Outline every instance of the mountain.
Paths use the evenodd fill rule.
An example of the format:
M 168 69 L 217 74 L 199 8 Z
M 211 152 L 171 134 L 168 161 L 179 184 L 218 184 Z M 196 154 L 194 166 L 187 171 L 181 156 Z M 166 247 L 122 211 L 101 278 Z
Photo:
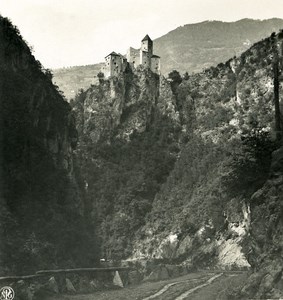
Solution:
M 243 19 L 236 22 L 206 21 L 201 23 L 185 25 L 174 30 L 159 38 L 154 41 L 154 50 L 162 59 L 161 70 L 164 75 L 175 69 L 182 73 L 186 72 L 199 72 L 211 66 L 215 66 L 220 63 L 240 54 L 249 48 L 253 44 L 269 35 L 273 32 L 276 32 L 283 28 L 283 19 L 275 19 L 262 20 Z
M 138 277 L 146 279 L 154 277 L 153 268 L 157 264 L 177 275 L 199 268 L 239 270 L 250 269 L 248 280 L 239 289 L 229 288 L 227 299 L 258 299 L 283 298 L 282 198 L 283 182 L 282 118 L 282 100 L 277 107 L 276 93 L 282 91 L 282 67 L 283 31 L 272 34 L 255 44 L 239 56 L 189 76 L 181 77 L 176 71 L 167 79 L 141 66 L 134 70 L 128 67 L 121 74 L 106 79 L 101 77 L 86 90 L 81 90 L 69 104 L 52 83 L 52 74 L 35 59 L 18 31 L 9 20 L 0 17 L 0 141 L 1 174 L 0 249 L 1 274 L 26 274 L 39 268 L 89 266 L 98 263 L 98 258 L 138 267 Z
M 83 193 L 76 169 L 76 159 L 74 153 L 78 137 L 74 117 L 70 106 L 63 98 L 59 91 L 53 86 L 51 72 L 43 69 L 40 62 L 36 60 L 17 28 L 6 18 L 0 17 L 0 152 L 0 199 L 1 203 L 0 220 L 0 236 L 1 240 L 0 251 L 0 272 L 1 276 L 12 274 L 21 275 L 36 271 L 40 269 L 56 268 L 65 266 L 89 264 L 98 261 L 93 239 L 94 235 L 93 226 L 86 221 L 88 216 L 84 214 L 85 206 Z M 92 254 L 86 253 L 86 249 L 93 249 Z
M 54 76 L 53 80 L 54 84 L 60 88 L 64 92 L 64 96 L 68 99 L 74 98 L 77 92 L 81 89 L 87 89 L 90 85 L 99 82 L 96 76 L 100 71 L 103 65 L 102 63 L 100 64 L 89 65 L 83 66 L 77 66 L 71 67 L 52 70 Z
M 281 262 L 282 248 L 280 243 L 282 228 L 281 190 L 282 186 L 282 151 L 280 142 L 276 138 L 276 131 L 274 117 L 273 56 L 282 50 L 282 33 L 274 34 L 255 44 L 241 55 L 204 71 L 182 79 L 174 78 L 168 80 L 140 67 L 133 71 L 128 69 L 117 77 L 102 79 L 85 91 L 81 91 L 71 103 L 76 116 L 79 138 L 78 151 L 82 156 L 81 171 L 87 184 L 86 197 L 92 205 L 92 214 L 96 219 L 102 246 L 103 258 L 116 260 L 127 259 L 128 263 L 147 264 L 153 261 L 185 265 L 189 268 L 252 269 L 256 272 L 251 276 L 242 290 L 228 292 L 240 294 L 239 299 L 251 298 L 257 293 L 257 298 L 282 294 L 281 282 L 282 266 Z
M 200 71 L 211 66 L 215 66 L 219 63 L 238 55 L 249 48 L 252 44 L 283 28 L 283 19 L 271 19 L 262 21 L 249 19 L 245 19 L 235 22 L 207 21 L 201 23 L 193 24 L 189 24 L 179 27 L 154 41 L 154 52 L 161 56 L 161 70 L 164 75 L 175 69 L 179 71 L 181 74 L 187 72 L 191 73 Z M 53 82 L 63 91 L 67 99 L 73 98 L 80 88 L 86 89 L 92 84 L 97 83 L 96 75 L 100 71 L 102 64 L 63 68 L 53 70 L 54 76 Z

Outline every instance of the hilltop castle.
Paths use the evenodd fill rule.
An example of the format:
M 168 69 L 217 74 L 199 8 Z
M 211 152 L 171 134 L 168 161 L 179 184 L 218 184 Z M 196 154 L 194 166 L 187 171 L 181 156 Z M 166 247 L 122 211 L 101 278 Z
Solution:
M 121 54 L 118 54 L 114 51 L 105 57 L 105 64 L 102 70 L 106 78 L 112 76 L 116 76 L 125 70 L 128 63 L 132 68 L 136 68 L 137 66 L 142 65 L 146 68 L 151 69 L 152 72 L 159 74 L 160 72 L 160 57 L 153 54 L 153 42 L 147 34 L 142 40 L 140 49 L 135 49 L 130 47 L 127 52 L 126 57 Z

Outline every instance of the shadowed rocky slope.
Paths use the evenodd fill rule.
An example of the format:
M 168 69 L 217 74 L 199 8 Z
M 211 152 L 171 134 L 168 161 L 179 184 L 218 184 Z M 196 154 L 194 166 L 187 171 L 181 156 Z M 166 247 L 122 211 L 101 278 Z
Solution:
M 12 25 L 8 19 L 0 17 L 0 138 L 0 150 L 1 166 L 0 170 L 1 224 L 0 230 L 1 238 L 0 255 L 1 265 L 0 274 L 25 273 L 44 268 L 81 264 L 95 260 L 95 253 L 92 258 L 84 250 L 94 249 L 93 242 L 89 237 L 91 225 L 86 223 L 83 218 L 83 197 L 75 176 L 75 160 L 73 154 L 77 141 L 77 132 L 75 126 L 75 121 L 69 105 L 52 84 L 50 71 L 43 69 L 39 62 L 33 57 L 29 48 L 21 36 L 17 28 Z

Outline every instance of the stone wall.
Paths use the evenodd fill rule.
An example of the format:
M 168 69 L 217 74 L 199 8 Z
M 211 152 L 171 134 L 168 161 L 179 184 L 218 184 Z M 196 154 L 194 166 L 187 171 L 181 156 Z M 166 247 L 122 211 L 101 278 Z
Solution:
M 139 49 L 135 49 L 131 47 L 130 47 L 127 52 L 127 59 L 128 63 L 132 66 L 130 67 L 134 67 L 136 68 L 140 63 L 140 51 Z
M 160 72 L 160 57 L 158 57 L 154 55 L 153 55 L 151 59 L 151 71 L 157 74 L 161 73 Z

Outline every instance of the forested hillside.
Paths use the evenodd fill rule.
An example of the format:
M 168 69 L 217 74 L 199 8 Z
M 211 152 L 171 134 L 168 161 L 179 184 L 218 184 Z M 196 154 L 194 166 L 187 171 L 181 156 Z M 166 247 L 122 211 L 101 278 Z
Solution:
M 159 259 L 163 261 L 179 262 L 195 267 L 245 268 L 259 266 L 250 255 L 251 251 L 262 249 L 257 242 L 251 242 L 254 226 L 251 216 L 257 212 L 252 210 L 251 199 L 269 178 L 272 153 L 281 146 L 276 138 L 274 108 L 274 76 L 273 63 L 275 53 L 281 53 L 282 34 L 274 34 L 253 46 L 239 57 L 205 70 L 201 73 L 181 78 L 177 72 L 172 72 L 167 80 L 140 67 L 135 72 L 128 68 L 125 73 L 107 80 L 101 78 L 100 83 L 79 94 L 72 103 L 78 121 L 79 143 L 78 150 L 82 158 L 81 171 L 87 184 L 87 196 L 97 220 L 102 243 L 102 255 L 107 259 L 119 259 L 144 260 Z
M 98 257 L 93 224 L 84 213 L 84 198 L 76 170 L 76 162 L 73 152 L 76 147 L 78 137 L 76 129 L 75 120 L 68 103 L 64 101 L 60 93 L 52 84 L 52 76 L 49 70 L 44 70 L 39 62 L 35 59 L 26 43 L 22 38 L 17 28 L 13 26 L 8 19 L 0 17 L 0 153 L 0 197 L 1 201 L 0 222 L 0 275 L 17 274 L 26 274 L 42 268 L 83 265 L 96 262 Z

